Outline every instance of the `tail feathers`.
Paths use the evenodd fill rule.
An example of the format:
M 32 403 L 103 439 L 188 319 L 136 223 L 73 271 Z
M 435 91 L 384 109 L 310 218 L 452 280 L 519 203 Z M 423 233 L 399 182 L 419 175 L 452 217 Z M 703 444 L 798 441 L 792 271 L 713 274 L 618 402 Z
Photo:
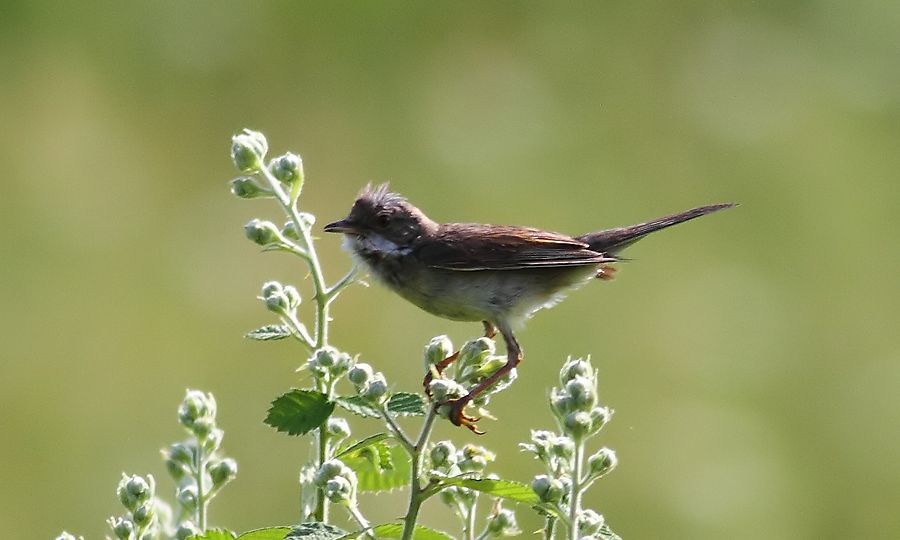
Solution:
M 591 250 L 610 255 L 614 255 L 650 233 L 724 209 L 734 207 L 736 203 L 723 203 L 695 208 L 687 211 L 666 216 L 643 223 L 627 227 L 623 227 L 588 233 L 575 238 L 590 245 Z

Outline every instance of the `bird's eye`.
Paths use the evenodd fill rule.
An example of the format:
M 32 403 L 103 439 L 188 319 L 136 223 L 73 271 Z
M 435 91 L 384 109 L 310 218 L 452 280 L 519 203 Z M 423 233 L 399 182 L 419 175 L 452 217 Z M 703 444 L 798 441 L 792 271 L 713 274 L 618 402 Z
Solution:
M 376 223 L 379 227 L 387 227 L 390 223 L 390 217 L 387 213 L 383 213 L 377 215 L 375 219 Z

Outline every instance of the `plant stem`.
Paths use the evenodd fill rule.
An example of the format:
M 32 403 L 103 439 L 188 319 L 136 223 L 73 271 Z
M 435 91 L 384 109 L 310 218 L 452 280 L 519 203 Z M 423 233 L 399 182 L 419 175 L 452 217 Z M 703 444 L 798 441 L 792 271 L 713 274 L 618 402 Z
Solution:
M 206 531 L 207 525 L 207 516 L 206 518 L 207 502 L 206 494 L 204 491 L 204 473 L 206 457 L 204 454 L 203 441 L 198 438 L 196 442 L 196 448 L 194 468 L 195 481 L 197 486 L 196 515 L 196 525 L 202 531 Z
M 361 528 L 365 530 L 365 534 L 374 540 L 376 538 L 374 533 L 370 528 L 370 524 L 366 518 L 362 514 L 356 504 L 348 504 L 347 507 L 348 511 Z
M 464 540 L 474 540 L 475 536 L 474 530 L 475 528 L 475 524 L 477 501 L 477 494 L 474 494 L 475 498 L 472 503 L 468 507 L 466 517 L 464 524 Z
M 545 523 L 543 531 L 545 540 L 551 540 L 555 537 L 555 532 L 556 520 L 551 516 L 547 516 L 545 519 Z
M 568 536 L 569 540 L 578 540 L 578 517 L 581 510 L 580 505 L 581 491 L 581 478 L 585 447 L 584 441 L 578 440 L 576 444 L 572 474 L 571 488 L 569 495 L 569 527 Z
M 404 527 L 401 540 L 411 540 L 414 534 L 418 513 L 422 503 L 431 495 L 424 493 L 425 489 L 421 486 L 419 477 L 424 457 L 424 451 L 431 433 L 436 414 L 435 407 L 430 407 L 418 437 L 414 445 L 404 446 L 409 454 L 411 459 L 410 490 L 407 512 L 404 518 Z M 386 419 L 391 417 L 385 411 Z

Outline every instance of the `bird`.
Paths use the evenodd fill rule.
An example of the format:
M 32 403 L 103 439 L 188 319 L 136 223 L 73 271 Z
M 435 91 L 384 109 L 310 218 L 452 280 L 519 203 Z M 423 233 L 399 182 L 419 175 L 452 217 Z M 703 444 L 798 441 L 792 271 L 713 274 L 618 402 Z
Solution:
M 357 262 L 379 281 L 408 301 L 429 313 L 449 320 L 483 322 L 486 337 L 493 338 L 498 330 L 505 342 L 507 357 L 505 365 L 474 387 L 462 398 L 449 402 L 449 418 L 452 423 L 479 433 L 476 423 L 479 419 L 467 416 L 463 410 L 467 404 L 504 377 L 522 361 L 524 356 L 514 332 L 538 310 L 554 306 L 570 291 L 596 278 L 610 281 L 616 270 L 613 264 L 624 260 L 619 253 L 650 233 L 734 206 L 732 202 L 702 206 L 630 226 L 613 228 L 572 236 L 531 227 L 466 223 L 437 223 L 386 184 L 375 186 L 368 184 L 358 195 L 347 217 L 325 225 L 324 231 L 344 234 L 344 246 Z M 442 369 L 455 358 L 450 357 L 437 368 Z

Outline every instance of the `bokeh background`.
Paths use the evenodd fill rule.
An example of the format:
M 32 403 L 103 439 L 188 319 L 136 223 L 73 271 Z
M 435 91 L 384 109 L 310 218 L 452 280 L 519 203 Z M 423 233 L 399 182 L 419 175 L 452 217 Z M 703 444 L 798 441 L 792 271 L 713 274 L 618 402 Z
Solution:
M 248 342 L 242 334 L 272 320 L 254 297 L 267 278 L 307 285 L 302 267 L 286 255 L 264 254 L 243 238 L 242 225 L 252 217 L 280 218 L 270 202 L 237 200 L 228 193 L 230 135 L 244 126 L 265 131 L 275 153 L 292 150 L 304 155 L 308 180 L 302 204 L 323 222 L 343 216 L 363 183 L 386 180 L 439 220 L 528 224 L 573 233 L 630 223 L 701 204 L 733 199 L 742 207 L 661 233 L 636 245 L 614 283 L 595 283 L 535 319 L 519 334 L 527 353 L 517 384 L 496 401 L 487 435 L 476 440 L 501 454 L 495 472 L 528 482 L 540 466 L 515 448 L 531 429 L 553 425 L 542 400 L 567 354 L 591 354 L 600 368 L 602 401 L 618 412 L 597 443 L 617 449 L 621 466 L 587 498 L 625 538 L 900 538 L 900 283 L 900 186 L 900 4 L 871 0 L 540 3 L 44 2 L 5 0 L 0 7 L 0 227 L 0 433 L 0 531 L 18 538 L 49 538 L 64 529 L 100 539 L 106 517 L 120 511 L 113 491 L 120 472 L 155 473 L 166 496 L 172 490 L 157 449 L 182 437 L 174 412 L 187 386 L 215 392 L 228 452 L 240 461 L 239 477 L 212 506 L 212 522 L 238 530 L 297 520 L 297 468 L 306 454 L 306 442 L 282 436 L 260 423 L 270 399 L 297 382 L 293 369 L 306 358 L 297 344 Z M 478 333 L 480 325 L 445 322 L 423 314 L 380 288 L 352 287 L 334 307 L 333 342 L 382 368 L 398 389 L 418 388 L 421 347 L 433 334 L 448 333 L 457 343 Z M 330 280 L 350 267 L 336 237 L 325 237 L 319 247 Z M 400 515 L 399 496 L 368 505 L 376 520 Z M 426 524 L 457 531 L 436 500 L 425 511 Z M 474 437 L 442 424 L 437 434 L 464 443 Z M 527 508 L 519 509 L 525 531 L 539 527 Z M 377 426 L 357 423 L 359 435 Z

